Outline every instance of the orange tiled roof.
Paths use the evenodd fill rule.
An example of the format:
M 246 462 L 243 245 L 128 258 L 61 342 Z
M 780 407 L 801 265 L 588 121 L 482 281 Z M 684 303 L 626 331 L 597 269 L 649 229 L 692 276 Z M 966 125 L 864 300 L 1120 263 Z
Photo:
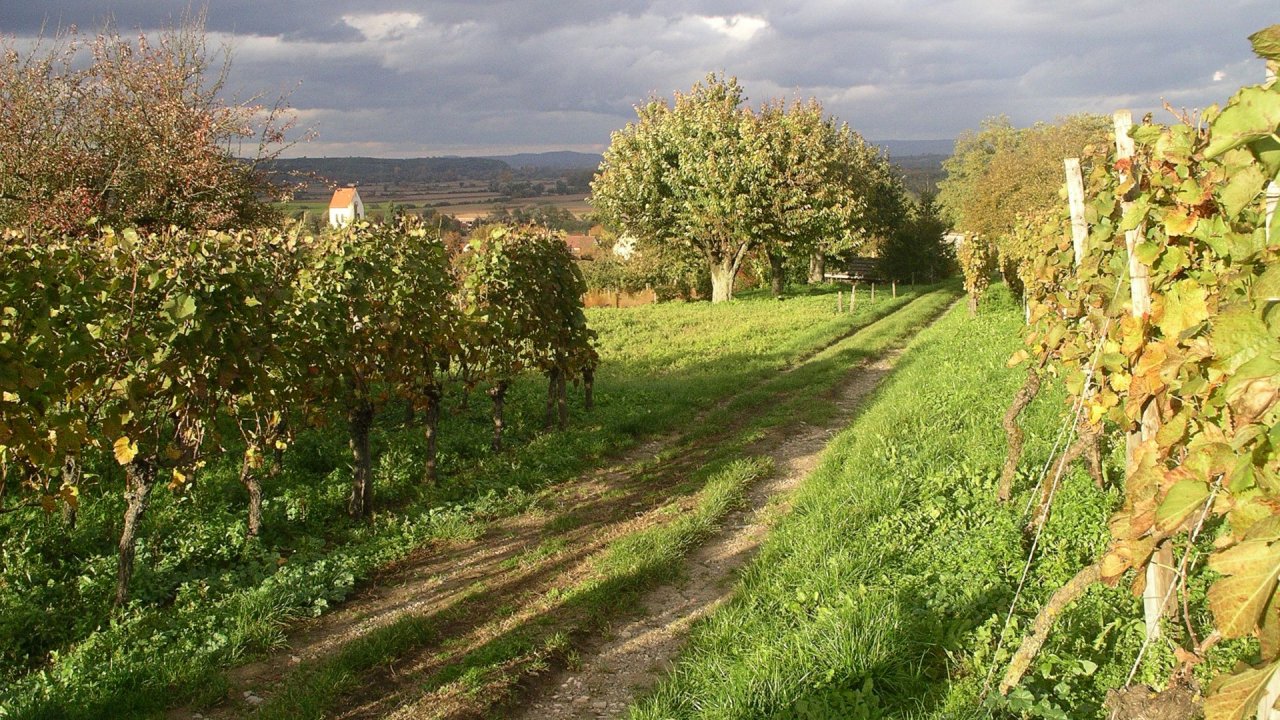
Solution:
M 352 187 L 340 188 L 335 191 L 330 203 L 330 209 L 345 208 L 353 204 L 356 194 L 356 188 Z

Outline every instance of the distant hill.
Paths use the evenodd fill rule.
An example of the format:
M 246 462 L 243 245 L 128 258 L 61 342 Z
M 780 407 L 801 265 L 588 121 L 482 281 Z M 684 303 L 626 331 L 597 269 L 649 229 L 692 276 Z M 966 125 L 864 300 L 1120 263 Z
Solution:
M 311 158 L 299 158 L 279 159 L 267 166 L 269 170 L 292 176 L 319 176 L 320 180 L 342 185 L 351 184 L 370 185 L 384 183 L 431 183 L 467 180 L 487 181 L 512 168 L 500 159 L 473 157 L 440 157 L 401 159 L 369 158 L 365 157 Z
M 603 157 L 597 153 L 585 153 L 570 151 L 555 151 L 540 153 L 527 153 L 492 157 L 487 159 L 499 160 L 514 168 L 541 168 L 562 170 L 573 169 L 597 169 Z
M 954 149 L 954 140 L 948 139 L 936 139 L 934 140 L 890 140 L 872 141 L 872 143 L 886 149 L 892 158 L 929 155 L 941 155 L 947 157 L 951 155 Z
M 936 192 L 938 182 L 947 175 L 942 168 L 942 162 L 951 156 L 947 154 L 908 155 L 890 155 L 891 162 L 901 171 L 906 187 L 917 194 L 925 192 Z

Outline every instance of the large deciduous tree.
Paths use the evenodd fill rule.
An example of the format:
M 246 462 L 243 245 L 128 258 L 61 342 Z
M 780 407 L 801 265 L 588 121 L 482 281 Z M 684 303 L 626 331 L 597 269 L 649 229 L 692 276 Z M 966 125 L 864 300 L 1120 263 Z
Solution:
M 732 299 L 733 279 L 755 236 L 751 221 L 752 184 L 757 178 L 744 134 L 743 91 L 735 79 L 711 75 L 688 93 L 677 93 L 674 104 L 655 99 L 638 108 L 638 120 L 615 132 L 592 187 L 593 202 L 603 218 L 624 231 L 662 243 L 685 245 L 705 258 L 711 273 L 713 302 Z
M 998 256 L 997 263 L 1008 284 L 1016 292 L 1022 292 L 1016 268 L 1032 259 L 1033 248 L 1024 246 L 1016 229 L 1027 219 L 1040 217 L 1063 206 L 1059 193 L 1065 181 L 1063 163 L 1064 158 L 1086 156 L 1086 147 L 1109 143 L 1110 119 L 1102 116 L 1082 114 L 1063 118 L 1055 123 L 1040 123 L 1028 128 L 1016 128 L 1004 117 L 988 118 L 977 132 L 967 132 L 958 139 L 954 155 L 943 164 L 949 176 L 940 183 L 938 202 L 944 215 L 957 230 L 982 236 L 976 241 L 991 244 Z
M 149 37 L 130 40 L 110 31 L 91 39 L 75 34 L 43 41 L 30 50 L 20 50 L 14 41 L 0 39 L 0 225 L 72 232 L 92 218 L 113 226 L 160 230 L 169 226 L 221 229 L 261 226 L 275 221 L 278 215 L 263 201 L 278 193 L 257 166 L 278 154 L 289 122 L 281 105 L 228 102 L 222 97 L 228 55 L 210 57 L 199 19 Z
M 761 169 L 753 188 L 757 195 L 752 204 L 759 240 L 770 263 L 773 295 L 782 295 L 786 258 L 814 254 L 823 256 L 831 246 L 855 246 L 871 223 L 878 164 L 884 161 L 856 132 L 826 116 L 816 99 L 787 106 L 780 102 L 766 104 L 756 113 L 747 115 L 754 160 Z
M 773 273 L 775 294 L 781 293 L 782 267 L 787 257 L 854 247 L 874 235 L 887 235 L 886 217 L 901 217 L 900 181 L 895 185 L 886 160 L 854 131 L 825 116 L 818 102 L 771 102 L 754 111 L 745 107 L 743 91 L 735 79 L 711 75 L 686 94 L 676 94 L 674 105 L 655 99 L 638 109 L 638 120 L 614 134 L 593 186 L 593 201 L 602 219 L 649 243 L 671 248 L 686 248 L 703 257 L 710 271 L 713 302 L 731 299 L 736 272 L 748 251 L 758 247 L 768 257 Z M 894 187 L 899 188 L 896 214 L 891 209 Z

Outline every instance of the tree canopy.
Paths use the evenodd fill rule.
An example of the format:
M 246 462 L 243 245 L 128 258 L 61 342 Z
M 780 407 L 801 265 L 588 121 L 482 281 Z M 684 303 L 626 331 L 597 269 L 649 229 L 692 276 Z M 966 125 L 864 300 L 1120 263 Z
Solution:
M 75 33 L 40 42 L 32 50 L 19 50 L 14 41 L 0 38 L 0 225 L 59 231 L 76 230 L 92 218 L 113 226 L 159 229 L 173 225 L 188 228 L 224 229 L 262 226 L 278 218 L 264 200 L 278 194 L 255 162 L 273 158 L 281 148 L 289 124 L 279 103 L 273 106 L 228 102 L 221 98 L 229 55 L 223 54 L 220 71 L 215 72 L 199 22 L 188 22 L 150 38 L 143 36 L 131 40 L 109 31 L 89 40 Z
M 686 248 L 704 258 L 711 275 L 713 301 L 730 300 L 736 273 L 748 251 L 758 247 L 769 255 L 777 273 L 780 258 L 804 254 L 832 244 L 857 245 L 877 221 L 875 189 L 892 185 L 879 182 L 890 175 L 886 159 L 849 127 L 825 116 L 820 104 L 813 100 L 791 104 L 773 101 L 756 110 L 745 107 L 744 91 L 735 79 L 711 75 L 687 93 L 677 93 L 673 105 L 657 98 L 637 109 L 639 119 L 614 134 L 593 186 L 593 202 L 603 220 L 649 243 Z

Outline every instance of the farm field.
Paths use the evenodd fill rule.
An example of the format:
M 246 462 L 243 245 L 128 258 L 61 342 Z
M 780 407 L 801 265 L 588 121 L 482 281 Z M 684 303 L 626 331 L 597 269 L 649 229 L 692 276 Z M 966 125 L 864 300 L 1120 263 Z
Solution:
M 432 208 L 445 215 L 450 215 L 463 222 L 470 222 L 503 209 L 531 208 L 546 205 L 565 209 L 580 217 L 592 211 L 584 193 L 565 195 L 547 195 L 525 198 L 503 198 L 495 193 L 468 192 L 454 193 L 450 192 L 425 194 L 416 193 L 387 195 L 375 192 L 362 193 L 367 213 L 385 213 L 394 205 L 417 211 Z M 292 217 L 300 212 L 327 218 L 328 199 L 291 201 L 280 205 L 287 216 Z
M 364 581 L 433 548 L 455 551 L 503 534 L 501 523 L 554 522 L 562 532 L 593 525 L 569 512 L 559 517 L 556 486 L 614 462 L 647 474 L 699 447 L 704 454 L 667 472 L 665 484 L 633 483 L 640 501 L 656 509 L 677 497 L 706 509 L 699 523 L 672 531 L 659 545 L 682 549 L 707 530 L 739 491 L 766 470 L 739 449 L 755 435 L 791 416 L 821 419 L 828 410 L 811 400 L 858 362 L 908 337 L 958 294 L 954 286 L 936 288 L 900 289 L 896 300 L 882 292 L 874 304 L 862 298 L 853 314 L 835 314 L 832 289 L 814 288 L 782 302 L 756 295 L 727 305 L 669 304 L 634 309 L 589 311 L 590 323 L 601 333 L 597 409 L 588 415 L 575 403 L 569 431 L 540 431 L 544 384 L 535 377 L 518 381 L 508 394 L 508 453 L 488 456 L 489 420 L 481 397 L 450 394 L 440 439 L 440 485 L 428 488 L 417 481 L 423 444 L 421 431 L 393 412 L 378 418 L 373 433 L 381 508 L 371 524 L 349 521 L 343 513 L 348 469 L 344 435 L 333 428 L 305 431 L 286 455 L 279 475 L 267 482 L 264 531 L 258 541 L 244 542 L 243 487 L 236 481 L 238 449 L 210 463 L 187 493 L 159 492 L 142 528 L 133 604 L 122 616 L 109 613 L 114 557 L 111 529 L 122 510 L 122 499 L 87 482 L 75 529 L 36 509 L 0 517 L 5 535 L 22 541 L 6 544 L 0 615 L 6 652 L 1 703 L 13 717 L 145 716 L 175 703 L 216 706 L 237 680 L 224 670 L 280 645 L 291 622 L 323 614 L 359 589 Z M 504 572 L 538 567 L 539 561 L 560 562 L 561 543 L 552 535 L 504 558 Z M 384 631 L 408 648 L 421 646 L 426 628 L 401 627 L 391 620 Z M 308 671 L 289 681 L 305 690 L 343 673 L 303 664 Z M 506 654 L 569 647 L 553 636 L 511 643 Z M 441 671 L 440 681 L 485 665 L 473 656 Z M 858 338 L 839 363 L 819 351 Z M 362 655 L 357 645 L 347 660 L 378 663 L 379 652 Z M 581 617 L 605 596 L 597 591 L 584 596 Z M 497 594 L 481 593 L 479 602 L 507 602 Z M 725 432 L 738 443 L 704 441 Z M 632 588 L 644 583 L 623 571 Z M 570 495 L 582 482 L 564 485 Z

